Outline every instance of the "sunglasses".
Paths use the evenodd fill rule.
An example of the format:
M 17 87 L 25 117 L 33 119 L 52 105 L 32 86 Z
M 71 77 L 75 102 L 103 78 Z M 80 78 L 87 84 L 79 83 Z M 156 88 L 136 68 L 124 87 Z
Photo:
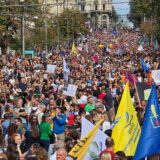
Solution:
M 55 108 L 50 108 L 52 110 Z

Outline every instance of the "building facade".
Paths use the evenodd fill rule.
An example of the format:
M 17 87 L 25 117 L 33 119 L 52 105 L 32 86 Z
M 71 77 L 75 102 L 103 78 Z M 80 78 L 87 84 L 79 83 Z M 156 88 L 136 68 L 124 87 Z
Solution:
M 40 0 L 40 3 L 43 3 L 48 4 L 49 10 L 50 13 L 54 15 L 55 14 L 56 16 L 58 12 L 59 15 L 65 8 L 73 9 L 71 8 L 76 9 L 84 13 L 87 13 L 87 18 L 90 23 L 91 28 L 93 29 L 98 28 L 102 28 L 100 27 L 106 28 L 112 25 L 112 0 Z

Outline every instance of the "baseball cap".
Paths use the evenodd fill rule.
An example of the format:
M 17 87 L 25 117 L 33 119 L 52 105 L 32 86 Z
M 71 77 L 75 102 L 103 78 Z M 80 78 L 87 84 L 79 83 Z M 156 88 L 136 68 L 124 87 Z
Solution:
M 99 106 L 98 104 L 96 108 L 104 108 L 103 104 L 99 104 Z

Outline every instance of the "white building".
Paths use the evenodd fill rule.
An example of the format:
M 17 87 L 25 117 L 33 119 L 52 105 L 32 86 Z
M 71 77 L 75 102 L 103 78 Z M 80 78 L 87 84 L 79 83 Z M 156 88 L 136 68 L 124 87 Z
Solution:
M 68 8 L 72 9 L 73 8 L 81 11 L 88 14 L 87 15 L 88 21 L 90 21 L 91 27 L 92 29 L 103 27 L 107 27 L 111 26 L 112 22 L 111 23 L 112 9 L 112 0 L 39 0 L 41 4 L 42 3 L 48 4 L 49 10 L 50 13 L 54 15 L 55 14 L 56 16 L 57 12 L 57 5 L 58 7 L 58 13 L 60 13 L 64 10 L 62 9 Z

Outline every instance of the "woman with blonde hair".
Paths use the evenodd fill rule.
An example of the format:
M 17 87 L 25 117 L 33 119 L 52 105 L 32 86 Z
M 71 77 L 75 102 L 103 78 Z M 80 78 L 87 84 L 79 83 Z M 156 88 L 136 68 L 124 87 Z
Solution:
M 0 153 L 0 159 L 4 160 L 8 160 L 7 156 L 3 153 Z
M 112 160 L 111 155 L 110 153 L 106 152 L 104 153 L 103 153 L 100 159 L 101 160 Z

